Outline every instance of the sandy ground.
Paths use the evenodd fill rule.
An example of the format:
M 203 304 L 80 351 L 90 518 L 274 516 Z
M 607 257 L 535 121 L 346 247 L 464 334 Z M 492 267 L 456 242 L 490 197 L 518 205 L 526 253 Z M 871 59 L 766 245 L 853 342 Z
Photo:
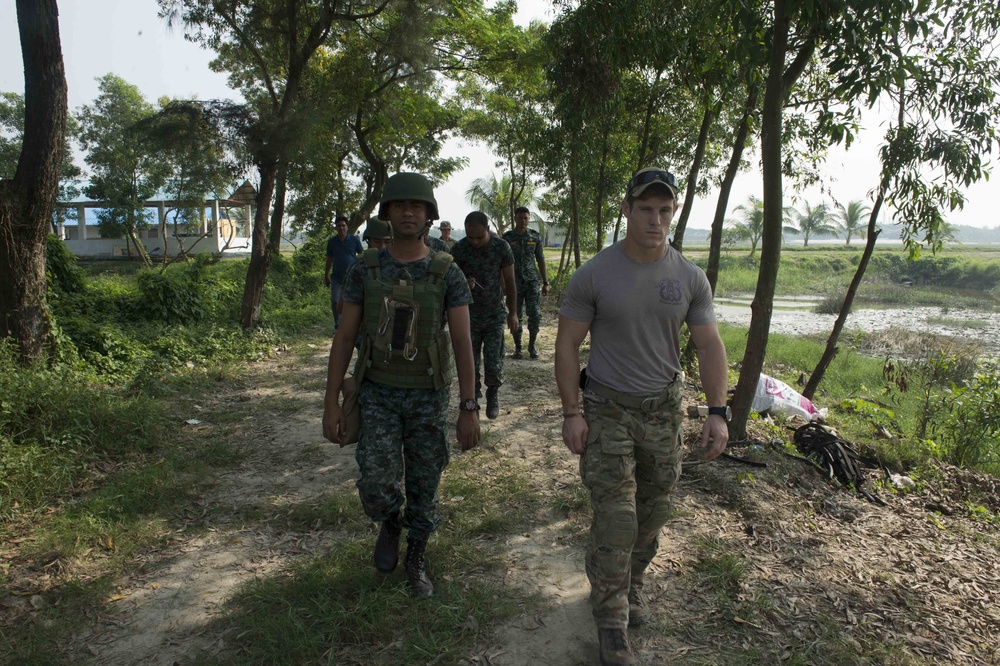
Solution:
M 884 636 L 916 663 L 1000 664 L 1000 615 L 995 595 L 1000 586 L 998 530 L 966 519 L 968 491 L 980 489 L 996 498 L 1000 488 L 989 480 L 952 471 L 927 484 L 922 495 L 890 496 L 888 508 L 876 507 L 821 479 L 812 469 L 767 450 L 769 467 L 749 474 L 746 466 L 726 461 L 687 468 L 675 495 L 678 516 L 664 529 L 659 552 L 649 571 L 653 622 L 631 634 L 640 664 L 711 664 L 750 640 L 780 656 L 785 645 L 808 646 L 819 618 L 838 617 L 838 630 L 851 640 Z M 320 419 L 327 350 L 318 348 L 305 364 L 281 357 L 251 368 L 247 387 L 266 375 L 268 388 L 224 391 L 204 405 L 204 437 L 213 438 L 211 414 L 239 401 L 259 404 L 237 433 L 247 458 L 220 475 L 189 510 L 190 517 L 209 527 L 200 537 L 186 537 L 182 525 L 165 549 L 143 554 L 139 575 L 120 581 L 109 610 L 65 647 L 70 661 L 112 666 L 189 664 L 200 656 L 224 654 L 238 644 L 238 636 L 214 633 L 223 604 L 244 581 L 273 573 L 334 546 L 333 533 L 322 528 L 293 532 L 264 520 L 247 520 L 238 509 L 265 501 L 276 508 L 322 498 L 334 488 L 352 488 L 356 473 L 353 447 L 341 448 L 322 440 Z M 499 666 L 572 666 L 598 663 L 596 634 L 590 613 L 581 546 L 588 526 L 586 517 L 549 514 L 508 540 L 510 565 L 505 581 L 541 594 L 543 610 L 495 629 L 463 663 Z M 505 454 L 530 462 L 541 486 L 567 489 L 579 483 L 576 462 L 559 441 L 559 407 L 549 369 L 541 371 L 547 379 L 504 394 L 502 417 L 488 427 L 503 433 L 496 447 Z M 696 570 L 706 542 L 726 543 L 743 555 L 750 565 L 735 594 L 737 611 L 721 610 Z M 512 367 L 551 368 L 555 328 L 550 320 L 541 335 L 542 359 L 510 362 Z M 295 407 L 278 413 L 265 407 L 275 397 Z M 694 420 L 687 427 L 692 438 L 699 427 Z

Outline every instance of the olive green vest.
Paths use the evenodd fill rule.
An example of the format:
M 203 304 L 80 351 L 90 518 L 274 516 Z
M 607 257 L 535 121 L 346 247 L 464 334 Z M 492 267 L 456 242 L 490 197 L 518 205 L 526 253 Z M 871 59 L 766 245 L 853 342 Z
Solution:
M 453 260 L 450 254 L 443 252 L 434 253 L 426 277 L 416 281 L 398 280 L 391 284 L 382 278 L 377 249 L 365 250 L 363 257 L 366 267 L 363 313 L 364 340 L 353 375 L 386 385 L 403 388 L 428 388 L 439 389 L 451 383 L 451 349 L 449 333 L 443 319 L 444 304 L 447 287 L 445 276 Z M 402 315 L 390 316 L 391 311 L 416 313 L 411 319 L 404 320 Z M 393 344 L 393 332 L 406 338 L 406 345 Z

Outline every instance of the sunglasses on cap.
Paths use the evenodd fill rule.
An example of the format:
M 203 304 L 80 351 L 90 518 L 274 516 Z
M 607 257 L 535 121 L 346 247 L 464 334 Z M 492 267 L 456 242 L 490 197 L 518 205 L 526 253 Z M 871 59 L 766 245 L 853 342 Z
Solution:
M 627 189 L 629 192 L 635 188 L 658 181 L 663 183 L 670 187 L 673 191 L 678 191 L 678 186 L 675 176 L 669 172 L 662 170 L 650 170 L 637 173 L 630 179 Z

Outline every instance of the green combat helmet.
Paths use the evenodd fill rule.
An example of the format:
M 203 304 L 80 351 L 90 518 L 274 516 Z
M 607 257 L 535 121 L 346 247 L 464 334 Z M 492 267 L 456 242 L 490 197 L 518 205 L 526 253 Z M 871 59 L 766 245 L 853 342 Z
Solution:
M 380 202 L 378 217 L 382 220 L 388 220 L 386 205 L 393 201 L 407 200 L 412 201 L 422 201 L 426 203 L 428 208 L 428 222 L 438 219 L 438 208 L 431 182 L 421 174 L 402 172 L 389 177 L 384 187 Z
M 387 240 L 391 240 L 393 237 L 391 226 L 388 222 L 382 220 L 374 216 L 369 218 L 363 236 L 363 240 L 376 239 Z

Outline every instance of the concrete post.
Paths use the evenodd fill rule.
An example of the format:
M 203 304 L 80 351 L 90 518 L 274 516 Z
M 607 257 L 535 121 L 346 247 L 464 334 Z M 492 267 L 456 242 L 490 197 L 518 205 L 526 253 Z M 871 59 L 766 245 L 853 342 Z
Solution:
M 87 240 L 86 219 L 86 207 L 82 204 L 78 204 L 77 208 L 78 218 L 78 240 L 82 241 Z

